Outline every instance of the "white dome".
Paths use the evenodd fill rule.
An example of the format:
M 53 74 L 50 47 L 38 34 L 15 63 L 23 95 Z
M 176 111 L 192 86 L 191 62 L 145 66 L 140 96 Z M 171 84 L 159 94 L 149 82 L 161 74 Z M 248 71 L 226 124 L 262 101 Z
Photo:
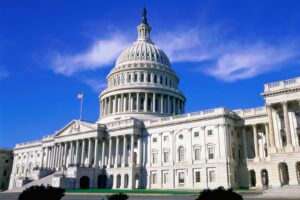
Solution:
M 129 47 L 123 51 L 117 60 L 116 65 L 117 67 L 124 64 L 139 62 L 154 62 L 158 64 L 161 64 L 165 66 L 170 68 L 170 62 L 166 54 L 155 45 L 151 42 L 145 41 L 141 41 L 143 42 L 135 42 L 133 46 Z

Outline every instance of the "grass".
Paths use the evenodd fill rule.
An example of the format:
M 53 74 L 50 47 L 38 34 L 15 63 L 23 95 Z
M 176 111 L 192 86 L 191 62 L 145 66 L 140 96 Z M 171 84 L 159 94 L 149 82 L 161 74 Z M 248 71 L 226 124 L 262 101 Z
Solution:
M 192 195 L 197 195 L 200 193 L 197 191 L 198 192 L 194 191 L 174 190 L 157 190 L 153 189 L 149 190 L 145 189 L 129 190 L 115 189 L 76 189 L 74 190 L 66 190 L 67 193 L 107 193 L 105 194 L 117 193 L 136 194 L 165 194 L 180 195 L 184 195 L 188 194 Z
M 117 193 L 136 194 L 162 194 L 181 195 L 198 195 L 200 191 L 194 190 L 181 190 L 171 189 L 167 190 L 159 189 L 149 189 L 151 190 L 145 189 L 126 190 L 122 189 L 75 189 L 73 190 L 66 190 L 67 193 L 99 193 L 110 194 Z M 246 188 L 235 189 L 234 191 L 239 193 L 244 192 L 250 191 L 250 189 Z

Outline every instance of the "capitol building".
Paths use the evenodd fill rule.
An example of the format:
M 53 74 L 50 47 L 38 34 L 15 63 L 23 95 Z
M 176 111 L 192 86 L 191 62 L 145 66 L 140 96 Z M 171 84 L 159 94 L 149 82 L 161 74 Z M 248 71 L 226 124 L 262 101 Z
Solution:
M 70 189 L 102 188 L 125 189 L 197 189 L 214 188 L 220 186 L 236 188 L 273 188 L 288 185 L 300 185 L 300 77 L 266 84 L 261 94 L 265 101 L 265 105 L 258 108 L 231 110 L 223 107 L 189 113 L 185 113 L 186 98 L 183 92 L 178 89 L 179 79 L 172 67 L 170 61 L 165 53 L 155 45 L 150 36 L 151 29 L 144 10 L 141 24 L 137 28 L 137 40 L 120 54 L 113 68 L 107 76 L 108 87 L 99 94 L 100 109 L 99 118 L 96 122 L 89 122 L 81 120 L 73 120 L 52 135 L 44 136 L 41 140 L 17 144 L 13 151 L 14 159 L 9 188 L 11 190 L 20 189 L 38 184 L 50 185 Z

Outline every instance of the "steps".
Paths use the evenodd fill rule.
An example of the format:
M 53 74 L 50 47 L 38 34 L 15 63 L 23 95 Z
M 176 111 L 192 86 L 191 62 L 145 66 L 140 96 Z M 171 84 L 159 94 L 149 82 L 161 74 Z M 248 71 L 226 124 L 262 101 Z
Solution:
M 14 188 L 6 191 L 4 192 L 10 193 L 17 192 L 21 192 L 26 189 L 32 186 L 37 185 L 42 185 L 46 186 L 48 185 L 52 185 L 52 178 L 56 175 L 58 175 L 62 173 L 59 171 L 54 173 L 53 173 L 38 180 L 33 181 L 28 183 L 23 186 L 18 188 Z
M 272 188 L 264 191 L 263 196 L 268 197 L 298 197 L 299 199 L 300 195 L 300 185 L 286 185 L 280 188 Z

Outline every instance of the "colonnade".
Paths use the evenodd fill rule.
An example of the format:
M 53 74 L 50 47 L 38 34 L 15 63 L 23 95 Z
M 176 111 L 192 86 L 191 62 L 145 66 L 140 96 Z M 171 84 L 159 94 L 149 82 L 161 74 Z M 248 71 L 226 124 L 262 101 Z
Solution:
M 142 92 L 138 93 L 132 93 L 118 94 L 114 95 L 101 99 L 101 115 L 104 116 L 117 113 L 132 112 L 148 112 L 174 115 L 179 114 L 184 114 L 184 101 L 174 96 L 162 94 Z
M 293 151 L 293 149 L 295 146 L 292 142 L 291 126 L 289 117 L 288 112 L 289 107 L 289 103 L 293 103 L 288 101 L 282 101 L 284 102 L 277 103 L 276 106 L 280 105 L 281 106 L 284 120 L 284 129 L 283 127 L 285 138 L 286 136 L 286 144 L 284 144 L 282 143 L 283 148 L 284 147 L 289 151 Z M 275 107 L 274 109 L 275 104 L 269 104 L 268 106 L 267 104 L 268 115 L 269 127 L 269 131 L 270 139 L 269 137 L 270 145 L 270 149 L 274 152 L 280 147 L 276 146 L 275 139 L 275 135 L 273 121 L 273 114 L 275 111 Z M 297 102 L 299 105 L 300 108 L 300 99 L 298 99 Z M 281 134 L 279 131 L 280 137 L 278 137 L 282 140 Z M 299 136 L 300 135 L 296 136 L 299 137 Z
M 124 167 L 131 167 L 136 164 L 139 166 L 142 161 L 142 138 L 138 136 L 132 135 L 124 135 L 120 136 L 114 136 L 103 140 L 97 137 L 91 138 L 87 138 L 71 141 L 56 143 L 52 146 L 42 148 L 42 155 L 41 168 L 52 169 L 60 169 L 63 167 L 70 167 L 74 166 L 87 167 L 96 167 L 94 168 L 103 167 L 111 168 Z M 135 147 L 137 149 L 135 155 L 134 151 Z

